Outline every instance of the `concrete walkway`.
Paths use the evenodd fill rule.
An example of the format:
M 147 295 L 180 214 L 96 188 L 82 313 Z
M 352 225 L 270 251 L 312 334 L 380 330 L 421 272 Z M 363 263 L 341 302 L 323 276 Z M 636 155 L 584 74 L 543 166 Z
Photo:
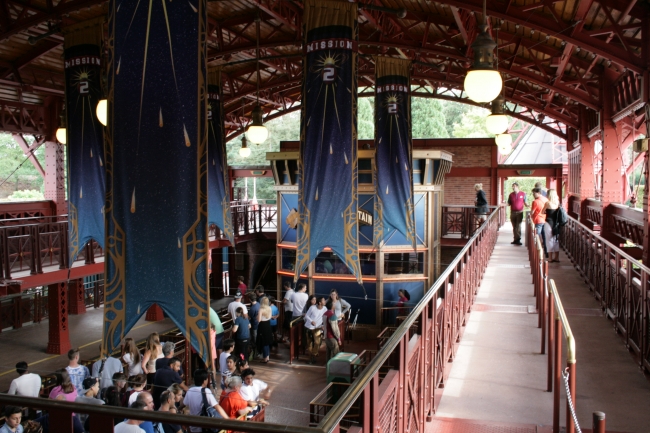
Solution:
M 427 431 L 493 431 L 477 429 L 483 420 L 486 427 L 500 425 L 499 431 L 546 431 L 552 424 L 552 393 L 546 392 L 546 355 L 540 355 L 541 333 L 537 325 L 537 315 L 528 313 L 534 309 L 535 301 L 526 247 L 512 245 L 512 227 L 508 224 L 500 230 L 496 247 L 481 285 L 436 415 L 437 421 L 428 426 Z M 607 431 L 630 432 L 650 432 L 650 384 L 633 361 L 620 339 L 615 333 L 611 322 L 603 317 L 597 304 L 563 252 L 559 264 L 553 263 L 549 272 L 556 283 L 565 307 L 570 313 L 569 319 L 577 342 L 577 409 L 580 424 L 583 429 L 591 429 L 591 415 L 593 411 L 604 411 L 607 416 Z M 565 423 L 565 401 L 563 396 L 561 419 L 561 426 Z M 460 424 L 474 428 L 452 428 L 454 418 Z

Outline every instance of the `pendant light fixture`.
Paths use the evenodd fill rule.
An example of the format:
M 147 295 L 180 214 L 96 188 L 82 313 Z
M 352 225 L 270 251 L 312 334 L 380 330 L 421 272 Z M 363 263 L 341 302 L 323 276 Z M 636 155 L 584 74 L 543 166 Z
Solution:
M 464 85 L 465 91 L 470 99 L 478 103 L 485 103 L 490 102 L 496 98 L 500 93 L 503 85 L 502 79 L 499 72 L 494 69 L 494 49 L 497 45 L 496 43 L 487 32 L 488 27 L 487 23 L 486 0 L 483 0 L 483 23 L 478 26 L 480 31 L 471 46 L 474 54 L 474 61 L 472 67 L 468 72 L 465 78 Z
M 247 145 L 247 140 L 245 135 L 243 135 L 242 138 L 241 147 L 239 150 L 239 155 L 244 158 L 246 158 L 251 155 L 251 150 Z
M 258 145 L 264 142 L 268 137 L 268 130 L 263 123 L 263 113 L 259 103 L 260 81 L 260 71 L 259 67 L 260 59 L 260 50 L 259 46 L 260 34 L 260 20 L 259 15 L 256 19 L 256 56 L 257 88 L 257 102 L 252 112 L 252 122 L 246 132 L 248 139 L 253 143 Z
M 100 101 L 99 99 L 96 109 L 96 115 L 98 119 L 102 125 L 107 126 L 107 99 L 101 99 Z
M 60 119 L 60 123 L 59 127 L 56 131 L 55 135 L 57 140 L 60 143 L 64 145 L 67 143 L 67 130 L 66 126 L 67 122 L 65 110 L 61 112 Z
M 507 134 L 500 134 L 496 135 L 495 140 L 497 146 L 502 147 L 510 147 L 512 144 L 512 137 L 511 135 L 506 133 Z
M 509 123 L 504 108 L 505 98 L 500 94 L 491 102 L 492 108 L 492 112 L 486 119 L 486 128 L 490 133 L 495 135 L 502 134 L 506 131 Z

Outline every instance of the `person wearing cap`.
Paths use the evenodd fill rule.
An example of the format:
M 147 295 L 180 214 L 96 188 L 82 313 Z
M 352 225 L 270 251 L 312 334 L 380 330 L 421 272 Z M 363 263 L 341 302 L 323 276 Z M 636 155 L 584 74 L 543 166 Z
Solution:
M 523 220 L 523 214 L 524 208 L 530 207 L 526 202 L 526 194 L 519 189 L 519 184 L 515 181 L 512 185 L 513 191 L 509 196 L 508 203 L 511 209 L 510 219 L 513 227 L 513 242 L 510 244 L 517 245 L 522 245 L 521 240 L 521 224 Z
M 248 310 L 246 306 L 241 302 L 242 296 L 242 292 L 238 290 L 234 297 L 234 301 L 229 304 L 227 308 L 228 313 L 229 313 L 233 320 L 236 318 L 236 310 L 241 307 L 243 311 L 243 317 L 248 318 Z
M 78 403 L 94 405 L 103 405 L 106 403 L 102 400 L 97 398 L 97 396 L 100 390 L 99 381 L 96 377 L 89 377 L 83 380 L 83 394 L 79 396 L 75 399 L 75 403 Z M 78 413 L 81 422 L 87 430 L 86 426 L 86 422 L 88 418 L 88 414 Z

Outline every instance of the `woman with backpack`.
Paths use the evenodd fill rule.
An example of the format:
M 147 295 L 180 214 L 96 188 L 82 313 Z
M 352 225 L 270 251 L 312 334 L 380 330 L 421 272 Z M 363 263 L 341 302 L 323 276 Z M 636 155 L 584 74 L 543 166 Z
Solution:
M 551 262 L 559 263 L 559 240 L 560 226 L 558 217 L 560 212 L 560 204 L 557 192 L 553 189 L 549 189 L 547 193 L 548 201 L 544 204 L 543 211 L 546 215 L 546 221 L 544 225 L 544 231 L 546 246 L 546 250 L 548 254 L 548 261 Z

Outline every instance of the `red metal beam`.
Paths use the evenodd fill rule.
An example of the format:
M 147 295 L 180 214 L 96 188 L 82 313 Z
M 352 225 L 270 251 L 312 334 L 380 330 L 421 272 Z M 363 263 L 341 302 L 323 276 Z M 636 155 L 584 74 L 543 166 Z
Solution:
M 24 155 L 28 156 L 29 160 L 42 177 L 45 178 L 45 172 L 40 163 L 34 154 L 34 152 L 46 141 L 42 140 L 35 140 L 32 146 L 30 147 L 21 134 L 12 134 L 14 141 L 20 146 L 23 151 Z
M 14 70 L 19 71 L 33 61 L 37 59 L 43 55 L 60 46 L 63 42 L 48 40 L 43 40 L 37 44 L 36 48 L 22 56 L 13 62 L 12 66 Z M 0 74 L 0 79 L 6 78 L 13 72 L 9 71 L 2 74 Z
M 0 30 L 0 42 L 16 34 L 48 21 L 59 21 L 63 15 L 79 10 L 104 3 L 107 0 L 61 0 L 57 5 L 53 7 L 48 11 L 44 11 L 38 12 L 25 18 L 18 19 L 13 22 L 7 27 L 3 26 Z M 19 4 L 20 7 L 26 8 L 27 6 Z

